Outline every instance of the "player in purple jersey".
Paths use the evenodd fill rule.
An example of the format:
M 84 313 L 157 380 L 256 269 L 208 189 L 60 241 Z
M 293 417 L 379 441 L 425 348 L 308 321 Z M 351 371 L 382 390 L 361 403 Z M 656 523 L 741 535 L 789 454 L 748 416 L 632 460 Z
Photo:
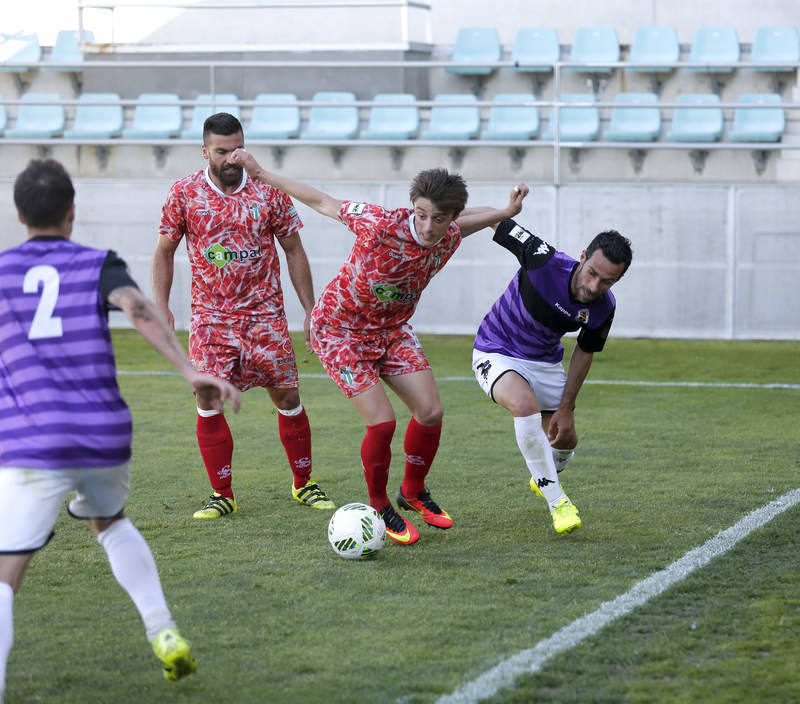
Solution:
M 578 511 L 561 488 L 558 475 L 573 455 L 578 439 L 575 429 L 574 411 L 577 395 L 588 373 L 595 352 L 602 350 L 614 317 L 615 299 L 609 289 L 621 278 L 631 263 L 632 253 L 629 240 L 614 230 L 602 232 L 594 238 L 576 262 L 509 218 L 496 226 L 493 240 L 517 256 L 521 266 L 506 289 L 484 318 L 477 333 L 473 351 L 473 370 L 480 385 L 490 398 L 512 413 L 517 443 L 531 474 L 530 488 L 547 500 L 555 529 L 560 535 L 582 527 Z M 562 365 L 564 349 L 560 341 L 564 333 L 580 330 L 566 374 Z
M 0 253 L 0 455 L 0 702 L 4 694 L 6 666 L 13 639 L 13 601 L 31 557 L 51 539 L 56 518 L 66 495 L 76 493 L 68 505 L 69 515 L 84 520 L 106 552 L 114 576 L 136 605 L 154 652 L 162 663 L 167 681 L 174 681 L 195 671 L 196 666 L 187 642 L 180 635 L 166 603 L 154 559 L 148 544 L 123 512 L 130 482 L 131 415 L 117 388 L 114 354 L 106 316 L 109 305 L 121 309 L 145 339 L 179 371 L 201 400 L 220 410 L 228 399 L 238 411 L 239 392 L 224 381 L 196 372 L 168 323 L 152 302 L 145 298 L 127 272 L 125 263 L 113 252 L 83 246 L 70 241 L 75 213 L 73 183 L 61 164 L 52 160 L 33 160 L 14 182 L 14 198 L 20 220 L 27 228 L 28 240 L 20 246 Z

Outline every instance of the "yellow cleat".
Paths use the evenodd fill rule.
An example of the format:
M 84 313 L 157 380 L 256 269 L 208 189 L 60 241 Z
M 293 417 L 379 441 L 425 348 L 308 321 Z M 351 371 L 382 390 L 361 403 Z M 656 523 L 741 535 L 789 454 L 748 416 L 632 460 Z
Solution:
M 190 645 L 180 634 L 176 628 L 164 628 L 152 642 L 153 651 L 162 663 L 165 679 L 171 683 L 194 673 L 197 669 L 197 664 L 190 652 Z
M 313 479 L 314 478 L 310 478 L 304 486 L 298 489 L 292 486 L 292 495 L 294 499 L 300 503 L 317 509 L 328 510 L 333 510 L 337 507 L 333 501 L 329 499 L 325 493 Z
M 577 507 L 567 498 L 562 498 L 551 511 L 554 528 L 558 534 L 565 534 L 582 527 L 582 522 L 579 516 Z
M 237 505 L 235 499 L 225 497 L 215 492 L 209 498 L 205 505 L 193 514 L 194 518 L 208 519 L 215 518 L 234 513 L 238 511 Z
M 536 493 L 539 497 L 545 498 L 538 486 L 535 479 L 531 476 L 530 483 L 530 487 L 532 491 Z

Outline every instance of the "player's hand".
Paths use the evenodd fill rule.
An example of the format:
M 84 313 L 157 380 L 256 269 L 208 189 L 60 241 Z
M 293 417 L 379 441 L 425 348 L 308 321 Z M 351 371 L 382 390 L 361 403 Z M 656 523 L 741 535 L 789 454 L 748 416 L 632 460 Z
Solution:
M 235 413 L 239 411 L 241 398 L 241 392 L 236 388 L 224 380 L 206 374 L 195 373 L 188 380 L 193 389 L 199 403 L 203 407 L 209 406 L 218 411 L 223 411 L 225 402 L 229 401 Z
M 509 199 L 509 202 L 507 208 L 510 214 L 509 217 L 512 217 L 518 214 L 522 209 L 522 203 L 524 199 L 528 194 L 530 189 L 526 184 L 520 183 L 512 189 Z
M 558 409 L 551 417 L 548 429 L 548 439 L 551 445 L 555 447 L 573 447 L 577 445 L 578 438 L 575 430 L 574 419 L 574 415 L 566 410 Z
M 162 314 L 163 313 L 171 329 L 174 330 L 175 328 L 175 323 L 174 316 L 170 309 L 167 308 L 162 310 Z
M 228 163 L 243 167 L 251 177 L 255 178 L 255 174 L 260 170 L 260 166 L 253 156 L 243 148 L 236 148 L 231 154 L 228 159 Z
M 305 317 L 303 326 L 306 349 L 308 352 L 313 354 L 311 339 L 311 331 L 310 312 Z

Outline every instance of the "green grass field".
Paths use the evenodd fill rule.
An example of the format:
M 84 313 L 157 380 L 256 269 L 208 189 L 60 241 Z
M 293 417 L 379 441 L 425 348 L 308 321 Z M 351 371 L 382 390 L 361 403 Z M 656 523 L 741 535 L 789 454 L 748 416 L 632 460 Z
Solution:
M 104 554 L 85 527 L 62 513 L 52 544 L 35 556 L 15 605 L 15 643 L 9 663 L 6 704 L 188 702 L 238 703 L 374 702 L 431 703 L 513 655 L 533 646 L 703 543 L 751 511 L 800 486 L 800 435 L 796 427 L 800 397 L 798 388 L 735 387 L 730 384 L 800 384 L 799 343 L 612 340 L 597 358 L 577 405 L 579 452 L 560 479 L 581 512 L 585 528 L 566 537 L 555 535 L 544 502 L 530 492 L 509 415 L 486 399 L 470 375 L 471 338 L 420 336 L 436 373 L 445 410 L 444 433 L 428 486 L 455 519 L 453 530 L 439 531 L 420 524 L 421 542 L 409 548 L 388 543 L 373 562 L 355 563 L 335 557 L 325 538 L 329 514 L 299 506 L 289 497 L 290 473 L 278 439 L 275 412 L 263 391 L 247 392 L 240 414 L 228 416 L 235 438 L 234 481 L 240 513 L 218 521 L 196 521 L 191 516 L 210 492 L 194 436 L 195 408 L 183 381 L 174 375 L 120 374 L 120 385 L 134 415 L 134 479 L 127 512 L 152 546 L 170 605 L 199 662 L 198 675 L 168 686 L 145 640 L 137 612 L 111 576 Z M 800 532 L 794 507 L 679 584 L 495 695 L 494 702 L 800 702 Z M 301 392 L 313 429 L 315 476 L 338 503 L 367 499 L 358 452 L 364 428 L 356 414 L 300 343 Z M 120 371 L 167 370 L 167 366 L 133 332 L 120 330 L 115 336 Z M 409 413 L 396 402 L 398 421 L 389 493 L 396 490 L 402 474 L 402 438 Z M 716 382 L 718 386 L 596 384 L 601 381 Z

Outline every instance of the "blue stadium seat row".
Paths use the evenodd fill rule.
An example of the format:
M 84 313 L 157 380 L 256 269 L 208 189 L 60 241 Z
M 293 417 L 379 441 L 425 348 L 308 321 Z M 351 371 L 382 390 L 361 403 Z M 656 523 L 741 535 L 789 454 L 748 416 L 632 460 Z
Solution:
M 653 63 L 650 67 L 631 68 L 632 71 L 665 73 L 672 70 L 667 64 L 679 62 L 680 46 L 675 29 L 668 26 L 648 26 L 637 28 L 631 45 L 628 60 L 633 63 Z M 527 72 L 548 72 L 552 70 L 551 63 L 559 60 L 561 54 L 558 35 L 554 27 L 519 28 L 512 46 L 510 60 L 521 65 L 515 70 Z M 712 72 L 731 72 L 724 64 L 740 62 L 740 43 L 735 29 L 730 27 L 701 27 L 696 31 L 691 47 L 689 61 L 706 63 L 709 67 L 701 70 Z M 778 66 L 756 70 L 788 70 L 779 63 L 800 61 L 800 39 L 794 26 L 762 27 L 757 30 L 749 59 L 754 63 L 765 64 L 778 61 Z M 620 62 L 620 46 L 615 28 L 608 26 L 592 26 L 577 28 L 568 61 L 592 64 Z M 469 64 L 501 61 L 502 46 L 496 29 L 471 27 L 458 30 L 451 61 Z M 489 66 L 447 67 L 447 72 L 470 75 L 487 75 L 495 69 Z M 613 69 L 606 66 L 588 66 L 570 69 L 591 73 L 609 74 Z
M 113 93 L 84 93 L 79 99 L 72 128 L 65 130 L 65 111 L 57 94 L 30 93 L 23 96 L 14 128 L 7 128 L 7 114 L 0 95 L 0 133 L 9 138 L 44 138 L 55 137 L 97 139 L 120 137 L 131 139 L 201 139 L 204 119 L 220 109 L 241 117 L 235 94 L 199 95 L 189 127 L 183 130 L 183 113 L 176 94 L 148 93 L 138 96 L 143 105 L 136 105 L 131 126 L 125 129 L 122 105 L 112 103 L 121 99 Z M 474 94 L 440 94 L 434 98 L 427 127 L 420 133 L 420 118 L 413 94 L 378 94 L 360 139 L 372 140 L 405 140 L 417 137 L 424 140 L 504 140 L 553 139 L 554 115 L 540 136 L 539 107 L 525 104 L 536 100 L 533 94 L 498 94 L 494 98 L 485 129 L 481 133 L 481 114 Z M 295 94 L 259 94 L 255 101 L 274 104 L 256 105 L 244 130 L 248 139 L 350 140 L 359 137 L 360 121 L 357 105 L 334 105 L 356 101 L 355 93 L 324 91 L 315 95 L 306 128 L 302 133 L 300 111 Z M 661 134 L 661 111 L 654 93 L 621 93 L 616 96 L 604 138 L 613 141 L 653 141 Z M 719 98 L 716 94 L 681 94 L 665 140 L 693 142 L 713 141 L 722 137 L 724 120 Z M 753 108 L 752 104 L 780 104 L 782 100 L 779 94 L 743 94 L 735 111 L 731 141 L 779 141 L 786 127 L 783 107 Z M 560 141 L 591 141 L 600 138 L 600 109 L 587 105 L 571 107 L 568 103 L 595 103 L 592 93 L 562 94 L 558 115 Z

